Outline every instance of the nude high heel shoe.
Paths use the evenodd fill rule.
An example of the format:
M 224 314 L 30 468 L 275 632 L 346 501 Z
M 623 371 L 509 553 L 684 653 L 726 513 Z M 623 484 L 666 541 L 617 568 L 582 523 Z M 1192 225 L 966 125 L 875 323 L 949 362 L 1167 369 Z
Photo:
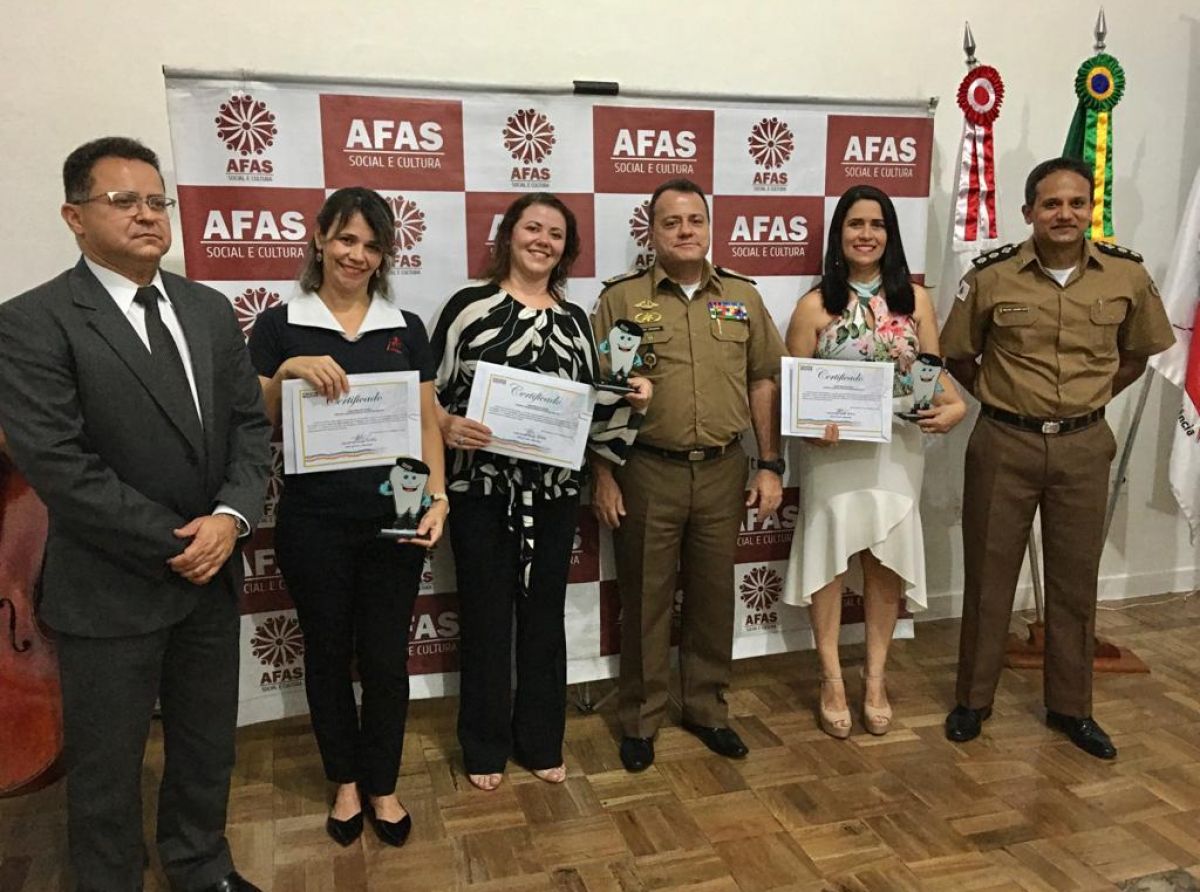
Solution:
M 828 735 L 837 739 L 846 739 L 850 736 L 852 723 L 850 710 L 848 708 L 840 710 L 828 710 L 824 705 L 823 701 L 819 701 L 819 718 L 821 730 Z M 841 675 L 834 677 L 822 677 L 820 683 L 822 688 L 826 685 L 844 685 Z
M 884 676 L 870 676 L 865 673 L 865 666 L 859 670 L 864 683 L 863 722 L 866 729 L 871 735 L 880 736 L 887 734 L 890 728 L 893 717 L 893 713 L 890 703 L 885 707 L 879 708 L 869 706 L 866 702 L 865 685 L 868 680 L 884 683 Z

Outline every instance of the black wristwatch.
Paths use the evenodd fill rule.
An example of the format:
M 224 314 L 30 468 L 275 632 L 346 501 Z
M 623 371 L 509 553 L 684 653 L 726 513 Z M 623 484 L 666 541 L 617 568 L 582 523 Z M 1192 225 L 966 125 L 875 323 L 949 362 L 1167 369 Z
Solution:
M 753 464 L 756 469 L 764 469 L 773 472 L 782 476 L 786 470 L 786 461 L 781 457 L 773 460 L 754 459 Z

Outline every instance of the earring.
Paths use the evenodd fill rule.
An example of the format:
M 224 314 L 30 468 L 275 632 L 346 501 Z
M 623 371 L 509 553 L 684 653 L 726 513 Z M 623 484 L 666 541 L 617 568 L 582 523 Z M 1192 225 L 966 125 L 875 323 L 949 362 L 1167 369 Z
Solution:
M 317 263 L 323 263 L 323 251 L 319 249 L 316 249 L 315 254 L 315 259 Z

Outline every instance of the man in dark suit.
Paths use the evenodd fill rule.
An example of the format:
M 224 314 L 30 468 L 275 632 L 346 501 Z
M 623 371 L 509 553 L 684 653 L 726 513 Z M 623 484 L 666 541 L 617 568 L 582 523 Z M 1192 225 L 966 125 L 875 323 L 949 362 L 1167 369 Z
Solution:
M 69 849 L 79 889 L 121 892 L 141 889 L 144 864 L 140 786 L 144 748 L 156 699 L 161 703 L 166 755 L 159 797 L 156 845 L 173 887 L 183 890 L 254 890 L 235 872 L 224 832 L 236 726 L 241 562 L 236 543 L 260 517 L 269 465 L 269 431 L 256 378 L 231 306 L 221 294 L 158 268 L 171 243 L 169 207 L 156 155 L 136 141 L 113 137 L 89 142 L 68 156 L 63 171 L 66 202 L 60 211 L 84 255 L 74 268 L 0 306 L 0 420 L 13 458 L 49 509 L 49 528 L 41 586 L 40 617 L 57 632 L 66 743 Z

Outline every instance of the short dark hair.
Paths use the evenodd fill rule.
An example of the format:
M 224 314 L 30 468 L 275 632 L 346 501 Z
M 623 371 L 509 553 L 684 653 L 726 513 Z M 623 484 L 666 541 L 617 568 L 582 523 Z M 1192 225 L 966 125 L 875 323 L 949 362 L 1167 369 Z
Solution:
M 1087 180 L 1089 187 L 1089 195 L 1094 194 L 1095 185 L 1093 169 L 1083 161 L 1079 159 L 1064 157 L 1057 157 L 1040 163 L 1032 169 L 1027 178 L 1025 185 L 1024 195 L 1026 207 L 1032 207 L 1036 200 L 1037 187 L 1042 180 L 1054 173 L 1061 171 L 1069 171 L 1077 174 Z
M 511 268 L 511 250 L 512 234 L 524 211 L 534 205 L 548 206 L 561 213 L 566 223 L 563 253 L 550 275 L 548 289 L 552 297 L 561 301 L 563 294 L 563 287 L 573 264 L 580 252 L 580 240 L 576 218 L 572 211 L 555 194 L 544 192 L 533 192 L 525 195 L 511 203 L 506 210 L 498 227 L 490 263 L 483 277 L 492 283 L 499 283 L 509 275 Z
M 866 200 L 877 202 L 881 209 L 886 235 L 886 244 L 880 262 L 882 288 L 889 310 L 896 314 L 911 315 L 915 308 L 915 297 L 894 204 L 886 193 L 871 185 L 861 184 L 850 187 L 840 198 L 830 222 L 822 277 L 818 285 L 826 312 L 836 317 L 844 313 L 849 300 L 848 268 L 842 244 L 842 233 L 849 211 L 857 201 Z
M 368 292 L 371 296 L 378 292 L 384 296 L 389 294 L 388 275 L 394 258 L 395 238 L 395 216 L 388 202 L 375 191 L 361 187 L 350 187 L 337 190 L 327 198 L 317 215 L 299 277 L 300 288 L 306 292 L 315 293 L 323 283 L 323 269 L 316 243 L 317 234 L 336 236 L 356 213 L 360 213 L 382 250 L 382 262 L 368 283 Z
M 649 202 L 647 217 L 649 223 L 653 226 L 656 205 L 660 197 L 667 191 L 674 191 L 698 195 L 704 204 L 706 216 L 711 216 L 706 195 L 702 188 L 694 181 L 684 178 L 675 178 L 660 184 L 654 191 Z
M 66 203 L 75 203 L 83 201 L 89 197 L 93 182 L 91 174 L 96 163 L 106 157 L 113 157 L 144 162 L 153 167 L 161 179 L 162 175 L 157 154 L 134 138 L 110 136 L 96 139 L 81 145 L 69 154 L 63 164 L 63 184 Z

